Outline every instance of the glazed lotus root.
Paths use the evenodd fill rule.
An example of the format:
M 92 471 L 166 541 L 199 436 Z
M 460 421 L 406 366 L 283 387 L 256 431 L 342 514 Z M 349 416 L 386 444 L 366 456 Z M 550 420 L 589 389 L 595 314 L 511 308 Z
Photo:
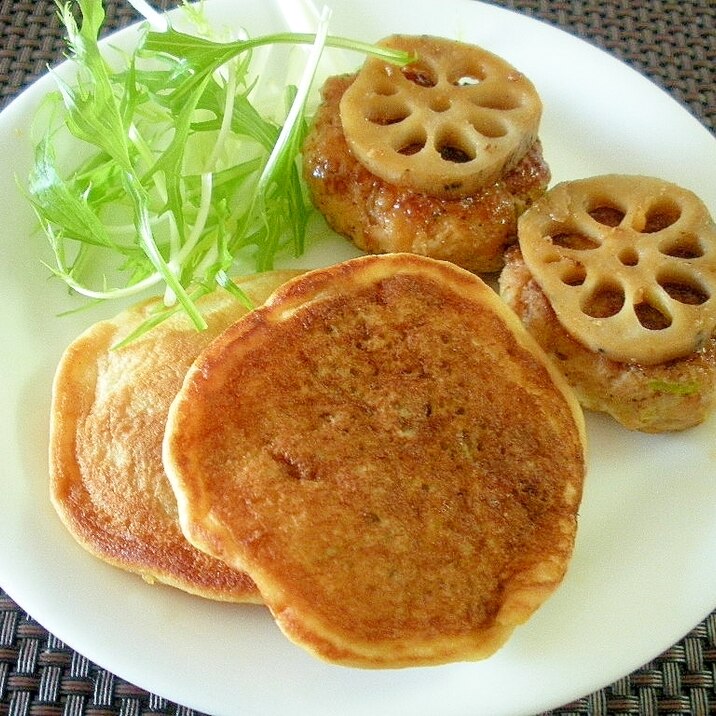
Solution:
M 441 38 L 396 35 L 385 39 L 380 44 L 416 54 L 418 60 L 402 68 L 373 57 L 367 59 L 356 79 L 341 99 L 340 112 L 346 140 L 359 161 L 371 172 L 389 183 L 404 185 L 415 191 L 443 197 L 467 196 L 515 166 L 536 139 L 541 115 L 541 101 L 532 83 L 506 61 L 479 47 Z
M 558 184 L 521 217 L 519 224 L 519 242 L 526 264 L 548 298 L 561 324 L 579 343 L 616 361 L 653 365 L 686 356 L 701 348 L 716 329 L 716 227 L 706 207 L 692 192 L 656 178 L 638 176 L 609 175 Z

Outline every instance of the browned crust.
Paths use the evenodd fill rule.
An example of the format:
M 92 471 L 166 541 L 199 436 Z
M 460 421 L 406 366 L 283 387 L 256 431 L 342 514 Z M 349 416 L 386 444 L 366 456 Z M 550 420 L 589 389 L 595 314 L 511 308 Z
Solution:
M 290 638 L 326 660 L 363 667 L 392 667 L 481 658 L 493 652 L 560 583 L 571 555 L 584 473 L 584 428 L 580 410 L 568 387 L 513 315 L 481 280 L 450 264 L 403 254 L 365 257 L 311 273 L 282 287 L 264 306 L 227 330 L 198 358 L 170 412 L 164 446 L 165 468 L 178 496 L 181 524 L 190 540 L 251 574 L 281 627 Z
M 549 169 L 543 158 L 540 141 L 535 142 L 516 167 L 477 194 L 459 199 L 441 199 L 390 184 L 370 173 L 352 154 L 344 137 L 340 120 L 339 103 L 343 93 L 353 80 L 354 75 L 330 77 L 323 87 L 323 101 L 317 112 L 312 130 L 305 141 L 303 151 L 304 175 L 315 204 L 335 231 L 349 238 L 361 249 L 370 253 L 411 252 L 449 261 L 473 271 L 490 272 L 501 269 L 505 249 L 517 240 L 517 217 L 545 192 L 550 178 Z
M 186 541 L 178 525 L 176 502 L 161 463 L 161 450 L 166 414 L 189 366 L 198 353 L 221 330 L 247 311 L 233 296 L 217 293 L 201 301 L 210 327 L 206 332 L 197 333 L 183 316 L 177 316 L 130 345 L 115 351 L 113 347 L 156 309 L 157 301 L 148 301 L 91 327 L 67 348 L 59 364 L 54 381 L 51 414 L 50 451 L 50 491 L 53 504 L 68 530 L 85 549 L 108 563 L 143 576 L 149 582 L 156 580 L 216 600 L 261 602 L 254 582 L 242 570 L 235 570 L 196 549 Z M 242 282 L 243 289 L 260 303 L 281 281 L 296 275 L 293 271 L 274 275 L 253 277 Z
M 712 336 L 703 348 L 686 357 L 648 366 L 616 361 L 590 350 L 574 338 L 559 321 L 547 298 L 525 264 L 519 250 L 515 248 L 508 252 L 506 265 L 500 277 L 500 291 L 503 298 L 546 352 L 574 389 L 582 405 L 589 410 L 607 413 L 628 429 L 652 433 L 683 430 L 703 422 L 716 403 L 716 336 Z

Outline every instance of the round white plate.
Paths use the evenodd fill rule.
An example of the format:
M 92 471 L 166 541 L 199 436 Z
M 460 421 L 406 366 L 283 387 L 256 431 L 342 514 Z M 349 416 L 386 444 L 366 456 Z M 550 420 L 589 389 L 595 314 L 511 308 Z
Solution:
M 30 165 L 29 125 L 36 105 L 53 81 L 44 77 L 0 115 L 0 194 L 2 278 L 0 289 L 2 408 L 0 415 L 0 585 L 49 630 L 95 662 L 143 688 L 204 712 L 237 716 L 297 714 L 350 716 L 528 714 L 552 708 L 602 687 L 637 668 L 680 639 L 716 606 L 716 418 L 683 434 L 650 436 L 627 432 L 605 417 L 589 416 L 590 460 L 574 560 L 561 588 L 497 655 L 483 662 L 394 671 L 360 671 L 322 664 L 287 642 L 263 608 L 210 603 L 140 579 L 99 562 L 76 545 L 57 519 L 47 497 L 47 426 L 52 374 L 63 349 L 87 325 L 119 308 L 113 305 L 59 319 L 56 312 L 77 304 L 39 263 L 46 250 L 43 239 L 33 234 L 33 216 L 18 187 Z M 691 188 L 716 209 L 716 140 L 680 106 L 644 78 L 606 54 L 562 32 L 528 18 L 470 0 L 413 0 L 408 13 L 398 0 L 334 0 L 331 32 L 373 41 L 393 32 L 438 34 L 477 43 L 505 57 L 534 80 L 546 108 L 541 135 L 555 181 L 609 172 L 653 174 Z M 216 24 L 243 24 L 253 35 L 282 28 L 313 30 L 317 10 L 302 0 L 208 0 L 207 7 Z M 352 250 L 335 238 L 304 259 L 307 264 L 346 258 Z M 329 71 L 356 66 L 361 58 L 335 53 L 327 57 Z M 130 44 L 137 35 L 130 29 L 114 40 Z

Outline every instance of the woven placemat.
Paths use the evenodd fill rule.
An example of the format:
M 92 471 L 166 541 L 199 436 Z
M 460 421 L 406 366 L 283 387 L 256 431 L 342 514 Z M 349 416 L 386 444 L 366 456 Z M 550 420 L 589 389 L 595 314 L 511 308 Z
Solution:
M 132 685 L 101 668 L 70 648 L 44 629 L 0 590 L 0 716 L 142 716 L 150 714 L 170 714 L 178 716 L 200 716 L 200 712 L 178 705 Z M 545 712 L 540 716 L 604 716 L 611 715 L 668 716 L 711 716 L 716 713 L 716 611 L 678 643 L 641 668 L 599 691 L 552 711 Z M 589 660 L 589 644 L 584 644 L 584 659 Z M 490 716 L 476 713 L 464 716 Z
M 681 2 L 677 0 L 618 0 L 614 2 L 601 2 L 597 0 L 500 0 L 491 4 L 510 8 L 564 29 L 614 54 L 666 90 L 713 132 L 716 127 L 716 3 L 712 0 L 695 0 L 691 2 Z
M 713 75 L 716 56 L 716 3 L 712 0 L 685 2 L 662 0 L 640 0 L 605 3 L 600 1 L 500 0 L 495 3 L 556 25 L 615 54 L 664 88 L 713 132 L 716 125 L 716 80 Z M 58 640 L 0 590 L 0 716 L 142 716 L 146 714 L 172 714 L 178 716 L 200 716 L 197 712 L 142 690 L 102 669 Z M 641 668 L 603 689 L 547 714 L 600 716 L 612 714 L 716 716 L 716 610 L 677 644 Z M 0 109 L 62 57 L 64 43 L 53 2 L 0 0 Z M 108 32 L 136 21 L 136 13 L 124 2 L 106 2 Z M 166 9 L 178 3 L 171 0 L 153 0 L 154 7 Z M 584 659 L 589 660 L 589 644 L 584 644 Z
M 714 77 L 716 54 L 716 3 L 712 0 L 695 0 L 688 2 L 673 0 L 637 0 L 606 3 L 598 1 L 501 0 L 492 3 L 510 8 L 560 27 L 611 52 L 649 77 L 672 95 L 704 124 L 713 131 L 716 126 L 716 81 Z M 57 21 L 55 2 L 0 0 L 0 108 L 24 87 L 43 73 L 48 65 L 56 62 L 63 52 L 63 37 Z M 136 19 L 136 15 L 126 2 L 106 2 L 108 30 L 121 27 Z M 178 4 L 169 0 L 154 0 L 155 7 L 165 9 Z
M 673 0 L 638 0 L 604 3 L 599 1 L 502 0 L 492 3 L 510 8 L 560 27 L 611 52 L 649 77 L 672 95 L 704 124 L 713 131 L 716 126 L 716 81 L 714 77 L 716 54 L 716 3 L 712 0 L 695 0 L 688 2 Z M 47 65 L 55 63 L 63 53 L 63 37 L 56 18 L 56 8 L 54 2 L 0 0 L 0 108 L 24 87 L 43 73 Z M 107 29 L 117 29 L 136 19 L 136 15 L 127 3 L 107 2 Z M 169 0 L 155 0 L 155 7 L 165 9 L 178 4 Z

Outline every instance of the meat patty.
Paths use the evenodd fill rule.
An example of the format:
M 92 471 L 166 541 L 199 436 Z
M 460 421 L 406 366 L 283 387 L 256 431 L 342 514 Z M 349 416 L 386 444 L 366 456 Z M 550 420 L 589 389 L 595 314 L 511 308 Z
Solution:
M 515 311 L 529 331 L 556 363 L 574 389 L 581 404 L 587 409 L 608 413 L 627 428 L 652 433 L 681 430 L 702 423 L 716 402 L 716 335 L 712 336 L 702 349 L 686 357 L 648 366 L 633 363 L 617 362 L 587 348 L 572 337 L 559 321 L 547 298 L 525 264 L 520 251 L 515 247 L 507 253 L 506 264 L 500 276 L 500 293 L 508 305 Z
M 549 169 L 543 157 L 540 141 L 536 141 L 515 168 L 473 195 L 452 199 L 438 198 L 386 182 L 368 171 L 356 158 L 347 145 L 341 123 L 339 105 L 342 95 L 354 80 L 355 74 L 329 77 L 322 90 L 323 99 L 303 148 L 304 175 L 315 205 L 335 231 L 351 239 L 357 247 L 369 253 L 408 252 L 450 261 L 475 272 L 493 272 L 502 268 L 504 251 L 516 241 L 518 216 L 545 192 L 550 179 Z

